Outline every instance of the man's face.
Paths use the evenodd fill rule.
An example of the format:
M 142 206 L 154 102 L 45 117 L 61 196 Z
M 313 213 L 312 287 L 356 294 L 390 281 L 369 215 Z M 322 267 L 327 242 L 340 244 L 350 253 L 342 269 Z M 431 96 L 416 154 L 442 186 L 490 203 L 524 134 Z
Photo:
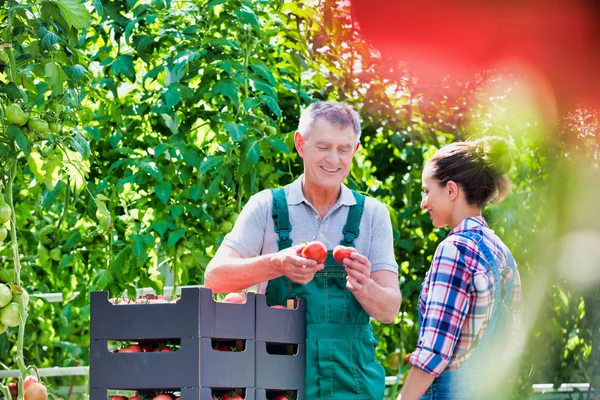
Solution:
M 310 131 L 303 137 L 297 132 L 295 137 L 296 147 L 304 161 L 305 173 L 305 179 L 309 182 L 325 188 L 339 188 L 340 184 L 345 180 L 351 167 L 352 159 L 358 148 L 359 144 L 352 126 L 342 128 L 329 122 L 323 118 L 316 118 Z

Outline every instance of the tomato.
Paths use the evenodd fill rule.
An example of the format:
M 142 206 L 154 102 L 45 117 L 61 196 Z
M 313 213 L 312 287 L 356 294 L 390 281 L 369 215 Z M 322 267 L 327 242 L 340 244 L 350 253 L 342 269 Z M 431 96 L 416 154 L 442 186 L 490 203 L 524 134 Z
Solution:
M 3 242 L 6 238 L 8 236 L 8 232 L 6 228 L 4 226 L 0 225 L 0 242 Z
M 18 126 L 23 126 L 28 121 L 29 117 L 28 113 L 24 112 L 19 105 L 15 104 L 11 104 L 6 108 L 5 113 L 7 121 L 12 124 Z
M 356 252 L 357 250 L 355 248 L 339 245 L 334 248 L 333 252 L 333 256 L 336 261 L 340 264 L 343 265 L 343 260 L 347 258 L 351 258 L 350 256 L 351 254 Z
M 229 233 L 233 228 L 233 224 L 229 221 L 225 221 L 221 223 L 220 227 L 220 231 L 223 233 Z
M 3 202 L 1 203 L 0 204 L 0 224 L 3 224 L 7 222 L 10 218 L 12 214 L 12 211 L 9 205 Z
M 159 394 L 159 395 L 153 398 L 153 400 L 173 400 L 173 399 L 170 395 L 163 393 L 164 394 Z
M 17 303 L 11 302 L 0 310 L 0 323 L 9 327 L 15 327 L 20 324 L 19 311 Z
M 59 133 L 62 129 L 62 124 L 58 122 L 53 122 L 49 123 L 49 130 L 53 133 Z
M 128 400 L 128 398 L 124 396 L 120 396 L 114 395 L 113 396 L 109 396 L 111 400 Z
M 0 283 L 0 308 L 2 308 L 8 304 L 12 301 L 13 294 L 10 288 L 6 285 L 2 283 Z
M 34 117 L 29 119 L 27 125 L 29 129 L 35 132 L 42 133 L 47 133 L 49 130 L 49 126 L 48 122 L 40 118 Z
M 274 305 L 269 308 L 288 309 L 285 306 L 281 305 Z
M 23 388 L 26 393 L 28 387 L 33 383 L 38 383 L 38 380 L 36 376 L 34 375 L 30 375 L 26 377 L 23 383 Z
M 230 223 L 235 224 L 236 221 L 239 216 L 240 215 L 236 212 L 233 212 L 228 216 L 227 221 L 232 222 Z
M 51 259 L 56 261 L 60 261 L 62 257 L 62 250 L 59 248 L 55 248 L 50 251 L 49 255 Z
M 314 260 L 321 264 L 324 263 L 327 257 L 327 249 L 325 245 L 321 242 L 317 241 L 313 241 L 308 243 L 303 249 L 301 255 L 305 258 Z
M 24 400 L 47 400 L 47 391 L 45 386 L 37 382 L 30 384 L 28 388 L 24 392 Z
M 233 351 L 231 346 L 224 344 L 219 344 L 214 350 L 218 352 L 224 351 L 229 352 Z
M 184 254 L 180 259 L 182 265 L 187 267 L 191 267 L 195 266 L 195 259 L 193 255 L 188 253 L 189 254 Z
M 7 384 L 7 385 L 11 394 L 12 398 L 15 399 L 18 397 L 18 386 L 17 381 L 12 381 Z
M 230 293 L 228 294 L 227 294 L 223 301 L 223 302 L 237 304 L 241 304 L 245 303 L 245 299 L 244 298 L 241 294 L 237 293 Z
M 286 396 L 282 394 L 278 395 L 277 395 L 271 400 L 289 400 L 289 397 Z
M 243 397 L 242 397 L 234 392 L 224 394 L 221 398 L 223 400 L 244 400 Z
M 277 134 L 277 129 L 275 127 L 271 126 L 267 126 L 265 129 L 265 133 L 268 135 L 273 135 Z
M 7 283 L 13 281 L 14 277 L 14 270 L 10 269 L 0 269 L 0 283 Z
M 40 242 L 45 245 L 49 245 L 53 243 L 55 240 L 55 230 L 54 226 L 50 225 L 45 225 L 39 232 L 39 237 L 38 237 Z
M 141 352 L 143 351 L 141 346 L 137 345 L 132 345 L 128 347 L 118 350 L 119 353 L 136 353 Z
M 0 324 L 0 335 L 4 333 L 8 328 L 7 326 L 6 326 L 1 323 Z
M 18 304 L 18 297 L 21 296 L 23 297 L 24 307 L 27 307 L 29 303 L 29 295 L 27 291 L 25 289 L 21 288 L 22 289 L 22 293 L 21 294 L 13 293 L 12 296 L 12 301 Z

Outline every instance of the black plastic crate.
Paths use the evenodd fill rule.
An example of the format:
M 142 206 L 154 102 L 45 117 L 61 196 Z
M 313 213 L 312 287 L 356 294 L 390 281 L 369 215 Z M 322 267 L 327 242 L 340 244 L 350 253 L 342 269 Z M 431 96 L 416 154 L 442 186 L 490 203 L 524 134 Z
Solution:
M 255 373 L 255 345 L 253 340 L 245 341 L 245 351 L 225 352 L 212 350 L 212 338 L 182 338 L 180 347 L 177 351 L 167 352 L 112 353 L 107 348 L 108 340 L 92 340 L 90 348 L 90 387 L 95 388 L 109 387 L 113 389 L 148 390 L 157 390 L 173 387 L 254 387 Z
M 214 392 L 209 388 L 190 388 L 172 389 L 172 388 L 168 390 L 180 391 L 180 400 L 213 400 L 212 394 Z M 109 400 L 108 395 L 108 388 L 94 388 L 90 390 L 90 400 Z M 254 388 L 245 389 L 245 395 L 244 400 L 255 400 L 256 397 Z M 110 389 L 115 389 L 111 387 Z
M 291 299 L 295 306 L 295 309 L 287 309 L 271 308 L 267 304 L 265 295 L 255 295 L 256 309 L 256 332 L 255 337 L 257 341 L 280 343 L 298 344 L 305 343 L 306 331 L 305 322 L 306 302 L 302 299 Z
M 90 296 L 90 339 L 122 340 L 171 339 L 187 337 L 201 337 L 247 339 L 254 339 L 255 329 L 255 296 L 252 292 L 247 294 L 246 303 L 242 304 L 223 303 L 214 301 L 210 288 L 183 288 L 180 299 L 176 303 L 154 304 L 113 304 L 108 301 L 108 291 L 92 292 Z
M 200 387 L 199 363 L 200 343 L 199 338 L 182 338 L 178 351 L 167 352 L 112 353 L 108 349 L 108 340 L 91 340 L 90 347 L 90 370 L 89 375 L 90 387 L 95 388 L 109 387 L 113 389 L 125 389 L 136 390 L 140 389 L 157 390 L 173 387 Z
M 296 353 L 292 355 L 270 354 L 267 350 L 267 342 L 256 341 L 255 371 L 256 376 L 255 383 L 255 387 L 260 389 L 287 390 L 303 390 L 305 386 L 306 351 L 305 344 L 295 345 Z

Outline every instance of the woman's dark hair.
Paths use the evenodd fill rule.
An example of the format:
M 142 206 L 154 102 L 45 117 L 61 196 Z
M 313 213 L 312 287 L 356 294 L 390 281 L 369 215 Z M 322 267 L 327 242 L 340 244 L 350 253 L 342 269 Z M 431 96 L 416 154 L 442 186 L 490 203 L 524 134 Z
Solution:
M 506 174 L 512 167 L 512 158 L 509 144 L 505 139 L 498 137 L 485 137 L 477 140 L 462 142 L 455 142 L 440 149 L 429 161 L 432 168 L 432 177 L 444 186 L 450 181 L 457 183 L 464 191 L 468 203 L 480 207 L 484 206 L 493 200 L 500 201 L 510 192 L 510 182 Z

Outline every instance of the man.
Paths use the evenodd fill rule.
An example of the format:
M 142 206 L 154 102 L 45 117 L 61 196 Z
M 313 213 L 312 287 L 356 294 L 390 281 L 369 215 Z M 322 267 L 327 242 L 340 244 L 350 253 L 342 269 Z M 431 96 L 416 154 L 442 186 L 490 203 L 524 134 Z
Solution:
M 258 293 L 265 293 L 270 305 L 285 304 L 287 298 L 302 297 L 307 303 L 306 326 L 306 399 L 383 400 L 385 387 L 383 367 L 376 361 L 374 350 L 377 342 L 369 324 L 370 316 L 384 323 L 393 323 L 402 301 L 398 283 L 398 266 L 394 257 L 392 230 L 388 211 L 381 202 L 349 190 L 343 183 L 347 176 L 360 143 L 360 121 L 357 113 L 346 104 L 326 101 L 312 104 L 303 112 L 294 138 L 297 151 L 304 161 L 304 174 L 282 189 L 263 191 L 251 197 L 239 216 L 233 229 L 226 237 L 205 271 L 205 285 L 217 292 L 239 291 L 258 284 Z M 315 240 L 323 242 L 329 250 L 327 259 L 323 265 L 298 255 L 305 243 Z M 355 247 L 357 251 L 341 265 L 334 260 L 330 251 L 339 244 Z

